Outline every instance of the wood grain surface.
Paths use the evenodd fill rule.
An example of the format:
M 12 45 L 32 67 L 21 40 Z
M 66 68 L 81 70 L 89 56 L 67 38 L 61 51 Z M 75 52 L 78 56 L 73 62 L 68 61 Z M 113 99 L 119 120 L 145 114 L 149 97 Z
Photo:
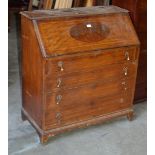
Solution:
M 92 10 L 96 10 L 96 7 L 84 8 L 79 8 L 77 12 L 82 12 L 82 14 L 76 15 L 77 9 L 74 13 L 70 9 L 63 11 L 67 14 L 63 18 L 58 16 L 58 10 L 54 15 L 53 11 L 44 11 L 26 12 L 22 13 L 22 18 L 21 22 L 22 30 L 22 76 L 22 116 L 23 120 L 28 120 L 36 130 L 39 135 L 41 143 L 47 142 L 49 138 L 61 133 L 78 128 L 85 127 L 97 124 L 109 119 L 120 116 L 127 116 L 128 120 L 132 120 L 133 114 L 133 107 L 132 107 L 135 88 L 138 61 L 139 57 L 139 41 L 127 12 L 114 6 L 104 7 L 99 9 L 97 14 L 93 14 Z M 70 30 L 79 24 L 83 25 L 77 28 L 81 35 L 82 32 L 89 33 L 90 39 L 86 35 L 85 41 L 81 36 L 77 39 L 70 35 Z M 98 41 L 97 36 L 103 30 L 102 24 L 106 25 L 109 30 L 107 36 Z M 82 26 L 86 24 L 90 29 L 87 31 Z M 92 40 L 88 43 L 86 40 Z

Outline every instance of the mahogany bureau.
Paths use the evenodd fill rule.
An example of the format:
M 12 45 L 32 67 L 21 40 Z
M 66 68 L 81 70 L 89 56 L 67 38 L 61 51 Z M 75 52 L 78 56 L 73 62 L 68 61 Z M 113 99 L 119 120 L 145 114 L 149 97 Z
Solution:
M 30 12 L 21 12 L 22 38 L 22 116 L 23 120 L 27 120 L 34 126 L 40 137 L 40 141 L 44 143 L 51 137 L 63 132 L 78 128 L 84 127 L 97 124 L 109 119 L 120 116 L 127 116 L 129 120 L 132 119 L 133 111 L 133 99 L 134 95 L 140 44 L 129 16 L 127 10 L 114 6 L 97 6 L 97 7 L 65 9 L 55 10 L 38 10 Z

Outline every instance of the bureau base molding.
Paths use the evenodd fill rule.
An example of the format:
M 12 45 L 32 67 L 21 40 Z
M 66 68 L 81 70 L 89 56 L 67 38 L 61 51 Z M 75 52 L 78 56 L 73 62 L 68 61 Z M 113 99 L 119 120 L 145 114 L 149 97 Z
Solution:
M 96 117 L 93 119 L 83 121 L 68 125 L 67 125 L 60 127 L 49 130 L 46 131 L 41 129 L 37 124 L 33 118 L 28 114 L 24 108 L 22 108 L 21 112 L 23 121 L 28 120 L 30 123 L 36 130 L 39 135 L 40 139 L 40 141 L 42 144 L 47 142 L 50 138 L 62 133 L 73 130 L 79 128 L 83 128 L 94 125 L 100 124 L 104 122 L 105 121 L 122 116 L 127 116 L 127 118 L 130 122 L 133 118 L 133 116 L 134 112 L 132 108 L 130 108 L 119 111 Z

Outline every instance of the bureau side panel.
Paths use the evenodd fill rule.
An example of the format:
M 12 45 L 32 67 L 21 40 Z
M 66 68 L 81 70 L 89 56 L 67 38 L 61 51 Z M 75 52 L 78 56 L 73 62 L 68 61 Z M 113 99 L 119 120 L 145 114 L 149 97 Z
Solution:
M 23 111 L 27 114 L 29 121 L 31 118 L 31 122 L 35 123 L 36 124 L 40 127 L 42 127 L 43 109 L 43 104 L 42 106 L 43 99 L 42 95 L 43 83 L 43 62 L 42 58 L 40 54 L 40 51 L 34 28 L 33 23 L 32 21 L 22 16 L 21 20 L 22 34 L 22 103 Z

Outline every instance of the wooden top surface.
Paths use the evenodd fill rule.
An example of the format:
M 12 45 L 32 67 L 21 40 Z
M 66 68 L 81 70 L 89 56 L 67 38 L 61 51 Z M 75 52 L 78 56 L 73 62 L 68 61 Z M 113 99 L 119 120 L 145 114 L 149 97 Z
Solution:
M 98 15 L 104 15 L 116 13 L 128 13 L 128 10 L 120 8 L 116 6 L 112 6 L 113 5 L 109 6 L 101 6 L 85 7 L 72 8 L 64 9 L 59 9 L 43 10 L 26 11 L 24 11 L 20 13 L 30 19 L 39 19 L 56 18 L 61 18 L 68 17 L 66 18 L 75 17 L 87 16 Z

